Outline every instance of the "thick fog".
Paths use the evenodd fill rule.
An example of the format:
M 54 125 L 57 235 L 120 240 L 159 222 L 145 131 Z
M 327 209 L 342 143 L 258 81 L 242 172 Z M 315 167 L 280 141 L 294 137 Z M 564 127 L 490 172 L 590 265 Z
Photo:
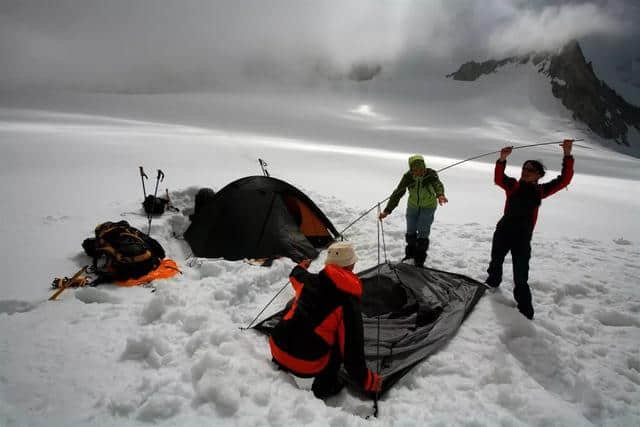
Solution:
M 0 6 L 0 89 L 41 88 L 66 88 L 107 91 L 133 91 L 194 90 L 255 82 L 302 82 L 343 77 L 356 65 L 381 66 L 385 73 L 406 77 L 448 74 L 466 60 L 496 58 L 536 50 L 556 48 L 573 37 L 585 42 L 592 56 L 620 66 L 640 57 L 637 24 L 640 20 L 640 6 L 635 0 L 540 2 L 517 0 L 486 0 L 474 2 L 445 0 L 414 1 L 402 0 L 367 1 L 363 0 L 317 2 L 298 0 L 259 1 L 157 0 L 3 0 Z

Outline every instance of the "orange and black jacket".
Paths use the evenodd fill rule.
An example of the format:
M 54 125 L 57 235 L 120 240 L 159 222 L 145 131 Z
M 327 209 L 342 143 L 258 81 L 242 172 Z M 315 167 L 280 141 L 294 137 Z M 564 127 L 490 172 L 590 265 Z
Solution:
M 506 161 L 497 161 L 495 166 L 494 177 L 494 183 L 506 191 L 506 199 L 503 220 L 525 222 L 529 226 L 532 231 L 536 223 L 541 200 L 568 186 L 572 179 L 574 172 L 574 158 L 566 155 L 563 159 L 561 174 L 554 179 L 544 184 L 532 184 L 517 180 L 504 174 Z
M 303 377 L 311 377 L 317 375 L 327 366 L 333 350 L 337 345 L 347 372 L 367 391 L 374 391 L 380 384 L 381 378 L 366 367 L 363 346 L 364 342 L 360 300 L 362 293 L 362 284 L 355 274 L 338 266 L 329 264 L 317 274 L 310 273 L 300 266 L 296 266 L 291 272 L 290 281 L 296 293 L 294 301 L 282 320 L 273 330 L 269 341 L 273 358 L 280 365 L 297 375 Z

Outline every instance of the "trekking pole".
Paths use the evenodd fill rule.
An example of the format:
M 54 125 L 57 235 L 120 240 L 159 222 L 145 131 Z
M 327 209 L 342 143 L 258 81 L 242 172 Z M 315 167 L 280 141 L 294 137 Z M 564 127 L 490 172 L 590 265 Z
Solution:
M 287 281 L 284 285 L 275 295 L 256 316 L 250 323 L 247 327 L 240 327 L 241 330 L 245 330 L 250 329 L 253 325 L 253 324 L 262 314 L 269 306 L 279 295 L 287 286 L 289 282 Z
M 259 163 L 263 172 L 264 176 L 268 177 L 270 176 L 266 168 L 268 165 L 265 161 L 260 158 L 258 158 Z
M 144 179 L 148 179 L 148 177 L 145 173 L 142 166 L 139 166 L 139 169 L 142 183 L 143 193 L 143 201 L 146 200 L 146 192 Z
M 151 206 L 155 207 L 156 201 L 157 192 L 159 183 L 163 181 L 165 176 L 163 172 L 159 169 L 157 171 L 157 175 L 155 188 L 153 200 L 153 205 Z M 148 230 L 147 235 L 149 236 L 150 234 L 151 224 L 153 216 L 153 209 L 151 209 L 151 211 L 148 215 Z

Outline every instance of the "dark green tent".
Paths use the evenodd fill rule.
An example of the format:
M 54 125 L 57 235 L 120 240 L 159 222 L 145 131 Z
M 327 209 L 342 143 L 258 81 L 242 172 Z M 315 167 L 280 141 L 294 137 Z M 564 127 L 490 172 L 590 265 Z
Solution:
M 263 176 L 250 176 L 232 182 L 216 193 L 203 198 L 203 206 L 197 206 L 196 212 L 191 217 L 191 223 L 184 236 L 196 257 L 216 258 L 221 257 L 229 260 L 277 258 L 283 256 L 298 261 L 307 258 L 313 259 L 317 257 L 319 248 L 324 248 L 336 238 L 339 233 L 320 209 L 302 192 L 288 183 L 275 178 Z

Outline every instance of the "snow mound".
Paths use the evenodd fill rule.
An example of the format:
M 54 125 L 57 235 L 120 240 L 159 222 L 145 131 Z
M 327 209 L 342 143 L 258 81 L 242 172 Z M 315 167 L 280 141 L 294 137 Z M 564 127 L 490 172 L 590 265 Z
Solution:
M 126 347 L 120 358 L 121 361 L 131 360 L 144 362 L 148 366 L 152 368 L 158 369 L 162 366 L 167 364 L 171 359 L 170 348 L 166 341 L 162 337 L 145 335 L 138 338 L 128 338 L 126 342 Z

